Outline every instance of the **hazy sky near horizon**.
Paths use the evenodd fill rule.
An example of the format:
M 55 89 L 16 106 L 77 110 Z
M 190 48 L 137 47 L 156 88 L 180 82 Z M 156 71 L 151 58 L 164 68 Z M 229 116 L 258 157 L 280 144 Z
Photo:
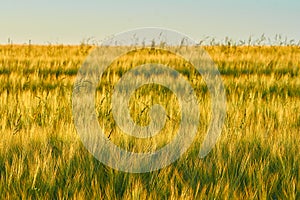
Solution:
M 300 0 L 226 0 L 213 0 L 209 1 L 195 0 L 153 0 L 149 1 L 141 0 L 131 0 L 127 1 L 115 0 L 110 1 L 92 0 L 83 1 L 75 0 L 0 0 L 0 44 L 6 44 L 9 38 L 15 43 L 21 44 L 26 43 L 30 40 L 35 44 L 59 43 L 70 44 L 77 44 L 89 38 L 98 41 L 113 34 L 140 27 L 159 27 L 173 29 L 188 35 L 198 41 L 206 37 L 215 38 L 220 41 L 227 36 L 235 40 L 246 40 L 251 36 L 256 38 L 263 34 L 272 39 L 277 33 L 289 39 L 300 40 Z

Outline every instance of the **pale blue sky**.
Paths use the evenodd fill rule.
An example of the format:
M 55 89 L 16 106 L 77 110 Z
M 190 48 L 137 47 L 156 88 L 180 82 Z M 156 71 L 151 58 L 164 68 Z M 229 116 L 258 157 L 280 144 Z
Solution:
M 244 40 L 251 36 L 258 37 L 264 33 L 269 37 L 273 38 L 276 34 L 280 34 L 284 37 L 286 36 L 290 39 L 300 40 L 300 0 L 240 0 L 208 0 L 204 1 L 200 0 L 180 0 L 182 1 L 174 0 L 133 0 L 123 1 L 112 0 L 112 1 L 90 0 L 85 1 L 73 0 L 0 0 L 0 44 L 7 43 L 9 37 L 15 43 L 28 43 L 29 40 L 36 44 L 57 43 L 74 44 L 79 43 L 83 40 L 91 37 L 98 41 L 110 35 L 130 29 L 149 26 L 162 27 L 176 30 L 188 35 L 197 41 L 207 36 L 214 37 L 218 40 L 222 40 L 227 36 L 236 40 Z

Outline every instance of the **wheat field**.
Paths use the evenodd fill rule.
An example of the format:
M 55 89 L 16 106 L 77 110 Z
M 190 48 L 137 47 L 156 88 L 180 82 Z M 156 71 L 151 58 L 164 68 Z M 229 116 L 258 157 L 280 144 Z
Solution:
M 115 170 L 102 164 L 86 150 L 76 132 L 72 115 L 72 91 L 77 72 L 88 54 L 94 47 L 85 44 L 77 46 L 49 45 L 45 46 L 23 45 L 0 45 L 0 195 L 0 199 L 300 199 L 300 46 L 238 46 L 220 45 L 204 47 L 218 67 L 226 89 L 227 105 L 227 113 L 221 136 L 213 150 L 202 160 L 197 156 L 209 122 L 210 104 L 210 97 L 205 84 L 197 73 L 189 68 L 180 60 L 173 60 L 179 72 L 189 79 L 196 92 L 201 110 L 197 137 L 188 150 L 182 157 L 168 167 L 148 173 L 132 174 Z M 131 115 L 136 123 L 143 125 L 149 123 L 148 108 L 156 102 L 165 107 L 169 117 L 162 132 L 150 140 L 136 139 L 125 135 L 116 126 L 110 111 L 110 95 L 113 83 L 117 82 L 127 70 L 118 67 L 126 63 L 130 66 L 149 61 L 151 52 L 147 53 L 136 60 L 124 59 L 114 63 L 103 76 L 97 88 L 96 110 L 99 122 L 106 128 L 109 139 L 126 150 L 141 152 L 160 148 L 172 139 L 177 128 L 180 113 L 176 99 L 170 90 L 153 85 L 142 87 L 135 93 L 130 102 Z

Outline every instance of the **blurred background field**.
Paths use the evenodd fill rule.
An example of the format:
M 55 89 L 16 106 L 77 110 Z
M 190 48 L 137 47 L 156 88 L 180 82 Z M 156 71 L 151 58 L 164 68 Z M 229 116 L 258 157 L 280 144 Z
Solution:
M 198 159 L 198 153 L 210 119 L 210 100 L 208 91 L 199 74 L 187 69 L 183 62 L 177 61 L 178 71 L 190 81 L 198 96 L 201 119 L 197 138 L 184 156 L 171 165 L 158 171 L 142 174 L 132 174 L 116 171 L 100 163 L 84 148 L 75 130 L 72 115 L 72 91 L 77 72 L 86 57 L 93 47 L 85 44 L 78 46 L 49 45 L 45 46 L 21 45 L 0 45 L 0 199 L 54 199 L 193 199 L 234 199 L 300 199 L 300 46 L 241 46 L 221 45 L 204 47 L 218 66 L 226 89 L 227 103 L 227 115 L 221 136 L 215 148 L 203 159 Z M 143 151 L 145 146 L 155 149 L 170 141 L 177 128 L 179 115 L 175 97 L 169 90 L 155 86 L 143 87 L 135 93 L 130 103 L 132 116 L 136 122 L 145 125 L 149 122 L 147 112 L 152 104 L 158 102 L 165 106 L 169 117 L 163 132 L 151 141 L 146 141 L 127 137 L 115 127 L 110 110 L 110 101 L 106 97 L 110 94 L 111 84 L 120 78 L 124 72 L 117 66 L 130 61 L 126 60 L 118 62 L 105 73 L 97 90 L 96 108 L 99 121 L 105 128 L 108 137 L 115 143 L 129 150 Z M 145 63 L 149 56 L 139 57 Z

